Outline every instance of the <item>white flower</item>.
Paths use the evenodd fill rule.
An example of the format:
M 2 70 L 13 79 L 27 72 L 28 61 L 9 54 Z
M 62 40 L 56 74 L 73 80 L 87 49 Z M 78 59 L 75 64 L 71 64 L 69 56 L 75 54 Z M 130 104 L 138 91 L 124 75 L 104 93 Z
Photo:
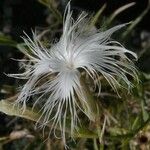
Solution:
M 63 32 L 59 42 L 53 44 L 50 49 L 43 46 L 42 42 L 37 38 L 37 34 L 33 33 L 33 40 L 26 35 L 26 38 L 23 38 L 30 51 L 26 49 L 25 52 L 29 59 L 30 60 L 23 60 L 24 64 L 25 72 L 20 74 L 11 74 L 10 76 L 22 79 L 27 79 L 26 83 L 22 89 L 16 103 L 21 103 L 24 109 L 26 107 L 26 103 L 30 100 L 31 96 L 40 96 L 35 100 L 33 108 L 37 104 L 41 103 L 42 107 L 41 108 L 42 114 L 40 119 L 43 118 L 43 122 L 42 126 L 44 126 L 52 120 L 52 128 L 57 128 L 59 125 L 62 131 L 62 136 L 65 142 L 65 135 L 66 119 L 69 115 L 71 119 L 70 121 L 71 131 L 72 134 L 77 125 L 78 120 L 79 122 L 77 110 L 81 110 L 91 119 L 85 111 L 82 104 L 86 105 L 87 108 L 89 108 L 87 96 L 86 96 L 81 83 L 81 71 L 85 71 L 93 81 L 100 89 L 101 84 L 97 77 L 102 74 L 116 92 L 118 86 L 122 87 L 122 86 L 117 79 L 121 80 L 130 88 L 131 84 L 126 75 L 129 75 L 135 78 L 137 77 L 135 68 L 131 60 L 126 54 L 130 54 L 135 58 L 137 58 L 136 54 L 130 51 L 123 47 L 120 43 L 116 41 L 110 40 L 110 36 L 116 31 L 120 29 L 126 25 L 126 24 L 116 26 L 106 31 L 102 32 L 97 29 L 90 29 L 89 20 L 87 14 L 83 13 L 78 17 L 76 21 L 72 18 L 72 13 L 70 10 L 70 5 L 68 5 L 65 14 L 63 26 Z

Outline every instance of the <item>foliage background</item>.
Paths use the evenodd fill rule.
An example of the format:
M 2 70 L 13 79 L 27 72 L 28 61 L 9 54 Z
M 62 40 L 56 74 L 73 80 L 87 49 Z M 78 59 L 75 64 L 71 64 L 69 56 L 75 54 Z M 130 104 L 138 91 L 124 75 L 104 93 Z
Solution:
M 129 27 L 126 30 L 115 36 L 115 39 L 117 39 L 130 49 L 134 51 L 138 54 L 139 58 L 138 62 L 136 64 L 139 69 L 140 84 L 134 88 L 131 95 L 127 95 L 126 91 L 121 93 L 122 99 L 117 98 L 115 94 L 104 83 L 103 87 L 104 89 L 100 97 L 103 108 L 102 114 L 100 117 L 101 121 L 100 128 L 103 127 L 105 116 L 112 117 L 111 123 L 107 126 L 103 135 L 103 140 L 100 144 L 97 137 L 91 138 L 87 137 L 91 135 L 86 135 L 86 132 L 83 133 L 82 138 L 76 138 L 76 144 L 68 138 L 68 144 L 71 149 L 130 149 L 150 149 L 150 126 L 149 122 L 150 118 L 149 114 L 150 110 L 150 56 L 150 19 L 149 4 L 147 0 L 142 0 L 136 1 L 136 4 L 129 8 L 123 11 L 122 6 L 132 2 L 131 0 L 122 0 L 118 1 L 110 0 L 72 0 L 71 4 L 74 11 L 74 17 L 82 10 L 87 11 L 93 15 L 95 19 L 93 21 L 96 26 L 99 27 L 103 26 L 105 28 L 111 27 L 116 24 L 133 21 L 131 31 Z M 34 0 L 1 0 L 0 3 L 0 76 L 0 96 L 1 102 L 6 101 L 10 101 L 15 99 L 14 95 L 17 93 L 17 88 L 22 82 L 8 77 L 3 73 L 17 73 L 19 68 L 19 64 L 10 58 L 14 58 L 16 59 L 25 57 L 17 48 L 17 44 L 22 42 L 20 36 L 22 36 L 24 31 L 30 35 L 31 35 L 31 29 L 37 29 L 41 33 L 45 31 L 43 40 L 47 41 L 57 37 L 58 39 L 60 37 L 62 28 L 61 17 L 63 13 L 67 0 L 40 0 L 42 1 Z M 24 116 L 19 117 L 11 109 L 11 105 L 3 105 L 5 104 L 0 102 L 0 111 L 4 112 L 0 114 L 0 149 L 8 150 L 33 149 L 65 149 L 61 141 L 52 137 L 45 142 L 43 141 L 47 138 L 42 135 L 42 131 L 38 131 L 34 129 L 34 123 L 28 117 Z M 121 8 L 122 12 L 118 13 L 112 20 L 113 13 L 119 8 Z M 8 111 L 3 109 L 8 106 Z M 107 6 L 103 5 L 107 2 Z M 124 38 L 124 34 L 128 34 Z M 92 127 L 88 127 L 89 130 Z

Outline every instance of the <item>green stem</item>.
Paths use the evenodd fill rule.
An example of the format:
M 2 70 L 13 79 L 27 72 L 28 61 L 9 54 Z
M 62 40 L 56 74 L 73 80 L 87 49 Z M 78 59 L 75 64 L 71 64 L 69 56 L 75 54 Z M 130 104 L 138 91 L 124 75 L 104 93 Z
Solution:
M 93 141 L 94 150 L 99 150 L 97 143 L 96 139 L 97 140 L 98 139 L 94 138 Z

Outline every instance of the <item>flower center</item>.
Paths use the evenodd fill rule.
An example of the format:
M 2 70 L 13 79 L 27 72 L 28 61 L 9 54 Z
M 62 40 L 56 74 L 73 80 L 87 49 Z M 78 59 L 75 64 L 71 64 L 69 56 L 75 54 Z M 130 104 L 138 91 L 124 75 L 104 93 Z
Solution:
M 71 61 L 70 63 L 67 63 L 67 68 L 72 70 L 73 68 L 74 70 L 74 65 Z

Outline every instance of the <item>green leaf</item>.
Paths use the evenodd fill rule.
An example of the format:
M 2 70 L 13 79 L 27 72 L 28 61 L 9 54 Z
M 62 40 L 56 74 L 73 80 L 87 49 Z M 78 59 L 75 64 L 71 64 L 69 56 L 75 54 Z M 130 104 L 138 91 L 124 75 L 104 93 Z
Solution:
M 110 17 L 108 18 L 107 25 L 110 25 L 112 22 L 120 13 L 133 6 L 137 3 L 133 2 L 132 2 L 130 3 L 125 5 L 121 7 L 114 11 Z
M 146 80 L 150 80 L 150 74 L 146 73 L 142 73 L 142 74 Z
M 7 140 L 8 140 L 9 137 L 0 137 L 0 142 Z
M 62 21 L 62 17 L 61 13 L 56 9 L 58 8 L 55 8 L 55 1 L 53 0 L 38 0 L 38 2 L 39 2 L 50 9 L 50 10 L 53 14 L 57 20 L 58 21 L 57 24 L 58 24 Z
M 9 46 L 16 47 L 17 43 L 17 42 L 13 40 L 9 37 L 2 34 L 0 34 L 0 45 L 4 45 Z
M 22 111 L 21 107 L 15 106 L 14 103 L 10 102 L 6 100 L 1 100 L 0 103 L 0 112 L 2 112 L 10 116 L 15 116 L 31 120 L 33 121 L 37 121 L 40 116 L 40 114 L 36 112 L 32 111 L 32 109 L 28 107 L 24 112 Z
M 95 14 L 91 20 L 90 27 L 93 27 L 97 22 L 102 13 L 105 9 L 106 8 L 106 4 L 104 4 L 96 14 Z
M 143 118 L 144 121 L 148 120 L 149 116 L 148 112 L 145 110 L 145 108 L 144 101 L 141 101 L 142 114 Z
M 0 112 L 4 113 L 10 116 L 15 116 L 23 118 L 34 121 L 35 122 L 40 121 L 39 122 L 41 121 L 42 123 L 42 120 L 39 121 L 40 116 L 42 115 L 38 112 L 37 112 L 31 108 L 30 107 L 26 107 L 26 108 L 23 112 L 21 108 L 21 107 L 14 105 L 14 103 L 6 100 L 1 100 L 0 103 Z M 78 131 L 74 132 L 74 133 L 73 137 L 76 138 L 80 137 L 85 138 L 98 138 L 98 135 L 92 131 L 91 131 L 86 128 L 79 128 Z M 66 127 L 66 133 L 70 134 L 70 129 Z M 46 125 L 49 127 L 51 127 L 51 123 L 50 123 Z M 60 130 L 58 127 L 57 130 Z
M 149 0 L 147 6 L 147 8 L 136 18 L 126 30 L 123 34 L 122 37 L 125 38 L 128 34 L 129 36 L 129 34 L 134 28 L 143 18 L 148 12 L 150 8 L 150 0 Z

